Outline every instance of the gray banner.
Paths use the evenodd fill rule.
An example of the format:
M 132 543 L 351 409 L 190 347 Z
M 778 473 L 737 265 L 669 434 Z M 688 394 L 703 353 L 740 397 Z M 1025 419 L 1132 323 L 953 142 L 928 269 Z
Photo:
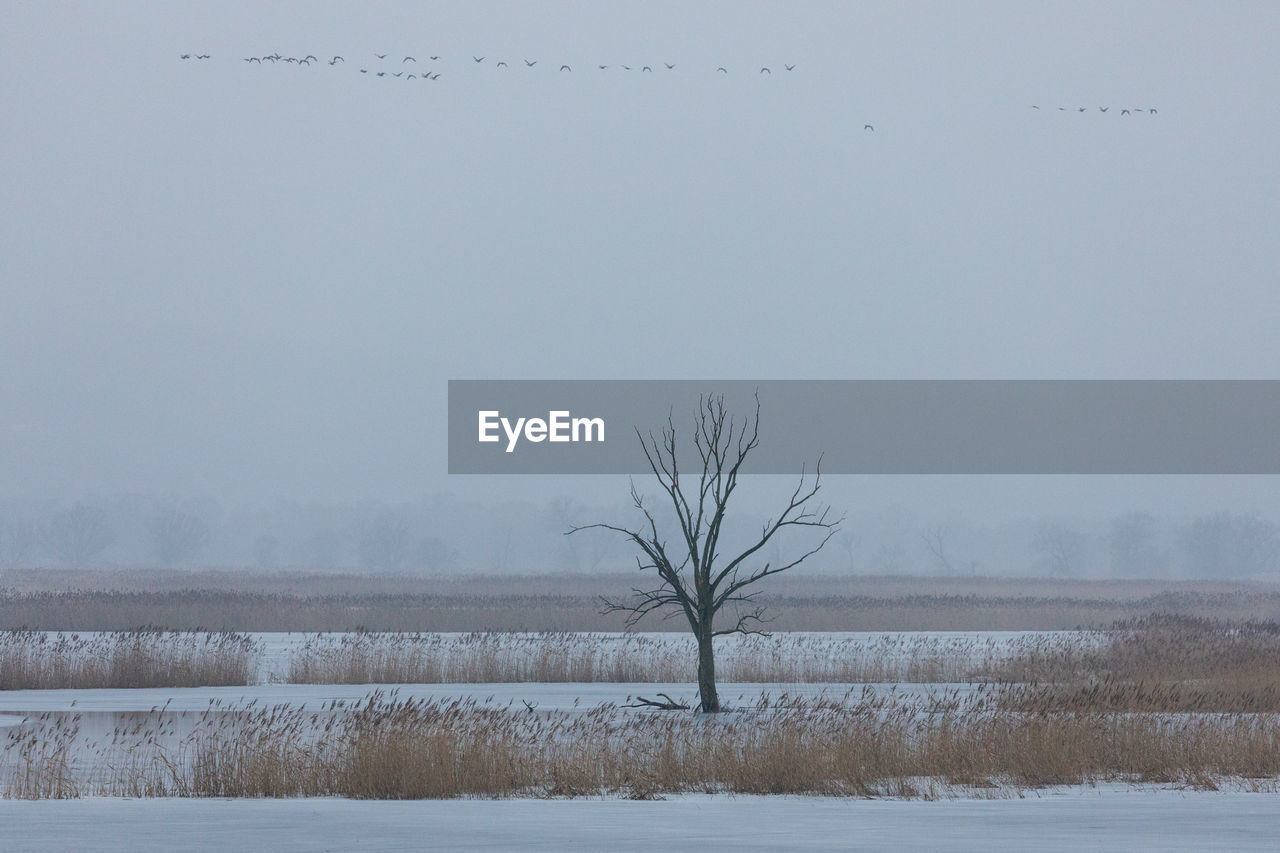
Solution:
M 701 395 L 723 395 L 729 412 L 740 422 L 754 412 L 753 393 L 760 397 L 760 442 L 743 473 L 795 474 L 821 457 L 824 474 L 1280 474 L 1280 381 L 1274 380 L 1027 380 L 1023 381 L 771 380 L 450 380 L 448 389 L 449 471 L 453 474 L 641 474 L 649 472 L 636 432 L 660 434 L 671 414 L 682 452 L 693 455 L 691 437 Z

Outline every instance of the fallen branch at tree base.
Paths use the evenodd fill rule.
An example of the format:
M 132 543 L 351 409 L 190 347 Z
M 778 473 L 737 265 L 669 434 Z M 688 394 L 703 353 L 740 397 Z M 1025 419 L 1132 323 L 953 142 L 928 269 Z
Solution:
M 635 697 L 636 701 L 635 703 L 623 705 L 623 707 L 635 708 L 644 707 L 651 707 L 663 710 L 688 710 L 690 706 L 678 702 L 665 693 L 658 693 L 657 695 L 666 701 L 657 701 L 638 696 Z

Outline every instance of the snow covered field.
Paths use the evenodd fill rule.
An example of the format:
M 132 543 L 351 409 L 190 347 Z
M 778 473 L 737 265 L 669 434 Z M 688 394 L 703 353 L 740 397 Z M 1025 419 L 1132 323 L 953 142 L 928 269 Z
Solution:
M 0 849 L 10 853 L 61 853 L 88 849 L 105 853 L 149 853 L 179 849 L 187 853 L 258 850 L 282 853 L 325 851 L 615 851 L 690 850 L 752 853 L 770 851 L 1049 851 L 1272 851 L 1280 821 L 1280 798 L 1264 794 L 1106 788 L 1040 790 L 1022 799 L 917 801 L 833 799 L 829 798 L 685 795 L 663 801 L 575 800 L 446 801 L 264 800 L 122 800 L 22 801 L 0 800 Z
M 691 849 L 744 851 L 783 850 L 1266 850 L 1274 849 L 1274 827 L 1280 824 L 1280 796 L 1245 791 L 1254 783 L 1245 777 L 1219 778 L 1223 791 L 1190 790 L 1190 781 L 1087 784 L 1070 788 L 1034 784 L 950 785 L 911 775 L 918 784 L 903 800 L 887 786 L 879 800 L 835 796 L 668 794 L 664 800 L 636 801 L 579 793 L 576 799 L 543 799 L 537 791 L 519 799 L 370 800 L 329 797 L 241 799 L 191 797 L 0 800 L 0 851 L 106 850 L 113 851 L 270 849 L 275 850 L 614 850 Z M 285 684 L 292 656 L 317 635 L 257 634 L 262 653 L 256 683 L 244 686 L 179 688 L 0 690 L 0 732 L 54 744 L 47 756 L 67 755 L 71 771 L 86 780 L 120 761 L 160 749 L 180 762 L 206 713 L 230 719 L 244 717 L 248 709 L 306 709 L 306 714 L 333 715 L 333 702 L 349 710 L 374 693 L 443 703 L 468 702 L 525 720 L 583 720 L 599 707 L 662 693 L 693 703 L 697 686 L 689 682 L 546 682 L 375 684 Z M 817 660 L 842 643 L 861 648 L 869 658 L 899 654 L 923 661 L 936 654 L 987 662 L 1023 644 L 1068 636 L 1065 632 L 781 635 L 778 654 L 799 650 Z M 721 698 L 729 708 L 749 709 L 767 695 L 854 706 L 868 689 L 908 705 L 937 696 L 981 698 L 982 683 L 721 682 Z M 537 655 L 539 644 L 568 643 L 625 654 L 687 655 L 687 635 L 617 635 L 492 635 L 478 640 L 515 655 Z M 436 641 L 475 651 L 475 636 L 447 634 Z M 627 726 L 663 712 L 622 708 Z M 716 723 L 753 725 L 751 712 L 722 715 Z M 1275 788 L 1274 781 L 1259 779 L 1256 788 Z

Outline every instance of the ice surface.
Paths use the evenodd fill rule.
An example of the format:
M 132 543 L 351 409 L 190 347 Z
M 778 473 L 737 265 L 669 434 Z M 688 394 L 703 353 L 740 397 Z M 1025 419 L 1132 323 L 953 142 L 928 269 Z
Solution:
M 404 801 L 300 800 L 146 800 L 0 801 L 0 849 L 12 853 L 62 853 L 69 850 L 135 853 L 180 849 L 187 853 L 210 851 L 414 851 L 431 849 L 466 851 L 690 850 L 752 853 L 767 851 L 1071 851 L 1092 850 L 1157 851 L 1273 851 L 1280 819 L 1280 796 L 1235 792 L 1138 791 L 1107 787 L 1036 792 L 1024 799 L 916 801 L 697 795 L 645 802 L 610 800 Z

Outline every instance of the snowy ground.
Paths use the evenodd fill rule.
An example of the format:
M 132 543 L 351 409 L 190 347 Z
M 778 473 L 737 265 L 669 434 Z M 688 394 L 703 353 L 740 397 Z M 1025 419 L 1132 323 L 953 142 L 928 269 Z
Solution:
M 697 701 L 696 683 L 656 683 L 566 682 L 562 683 L 426 684 L 382 685 L 314 685 L 264 684 L 247 686 L 180 688 L 25 690 L 0 691 L 0 714 L 23 716 L 49 712 L 146 712 L 166 706 L 168 711 L 205 711 L 215 699 L 224 708 L 256 700 L 258 706 L 277 705 L 316 707 L 335 699 L 353 702 L 368 697 L 372 691 L 394 692 L 402 699 L 471 699 L 496 705 L 522 707 L 522 701 L 535 702 L 539 711 L 587 710 L 603 703 L 625 704 L 628 696 L 654 697 L 659 691 L 692 703 Z M 762 695 L 840 699 L 852 688 L 854 700 L 864 685 L 809 683 L 721 683 L 717 689 L 724 705 L 753 705 Z M 917 693 L 972 692 L 979 686 L 967 684 L 883 684 L 870 686 L 882 691 L 896 690 L 899 695 Z
M 1111 788 L 1050 790 L 1011 800 L 876 801 L 786 797 L 685 796 L 651 803 L 604 800 L 423 801 L 395 802 L 337 800 L 140 800 L 0 801 L 0 849 L 10 853 L 60 853 L 71 850 L 128 853 L 272 850 L 287 853 L 294 851 L 625 851 L 680 850 L 721 851 L 975 851 L 1271 851 L 1276 849 L 1276 829 L 1280 824 L 1280 797 L 1266 794 L 1128 790 Z
M 277 851 L 542 850 L 708 850 L 712 851 L 835 850 L 1075 851 L 1082 850 L 1243 851 L 1276 849 L 1276 827 L 1280 826 L 1280 798 L 1274 794 L 1184 791 L 1107 786 L 1026 791 L 1024 798 L 995 790 L 993 799 L 910 800 L 683 795 L 649 803 L 611 799 L 537 800 L 360 801 L 337 799 L 244 800 L 91 798 L 67 801 L 0 801 L 0 851 L 182 851 L 267 850 Z M 356 702 L 378 688 L 408 698 L 468 698 L 501 706 L 536 703 L 538 712 L 582 710 L 661 692 L 693 702 L 697 687 L 689 683 L 545 683 L 370 685 L 297 685 L 274 683 L 304 635 L 265 634 L 262 683 L 244 687 L 125 690 L 58 690 L 0 691 L 0 731 L 33 724 L 40 713 L 80 714 L 85 737 L 99 737 L 129 716 L 166 706 L 169 714 L 185 719 L 217 702 L 222 709 L 247 704 L 316 707 L 334 700 Z M 729 705 L 752 705 L 762 694 L 839 698 L 856 684 L 723 683 L 720 697 Z M 910 695 L 978 690 L 970 684 L 882 684 L 876 689 Z M 1010 645 L 1025 632 L 948 634 L 960 644 L 975 639 Z M 669 643 L 688 642 L 684 635 L 670 635 Z

